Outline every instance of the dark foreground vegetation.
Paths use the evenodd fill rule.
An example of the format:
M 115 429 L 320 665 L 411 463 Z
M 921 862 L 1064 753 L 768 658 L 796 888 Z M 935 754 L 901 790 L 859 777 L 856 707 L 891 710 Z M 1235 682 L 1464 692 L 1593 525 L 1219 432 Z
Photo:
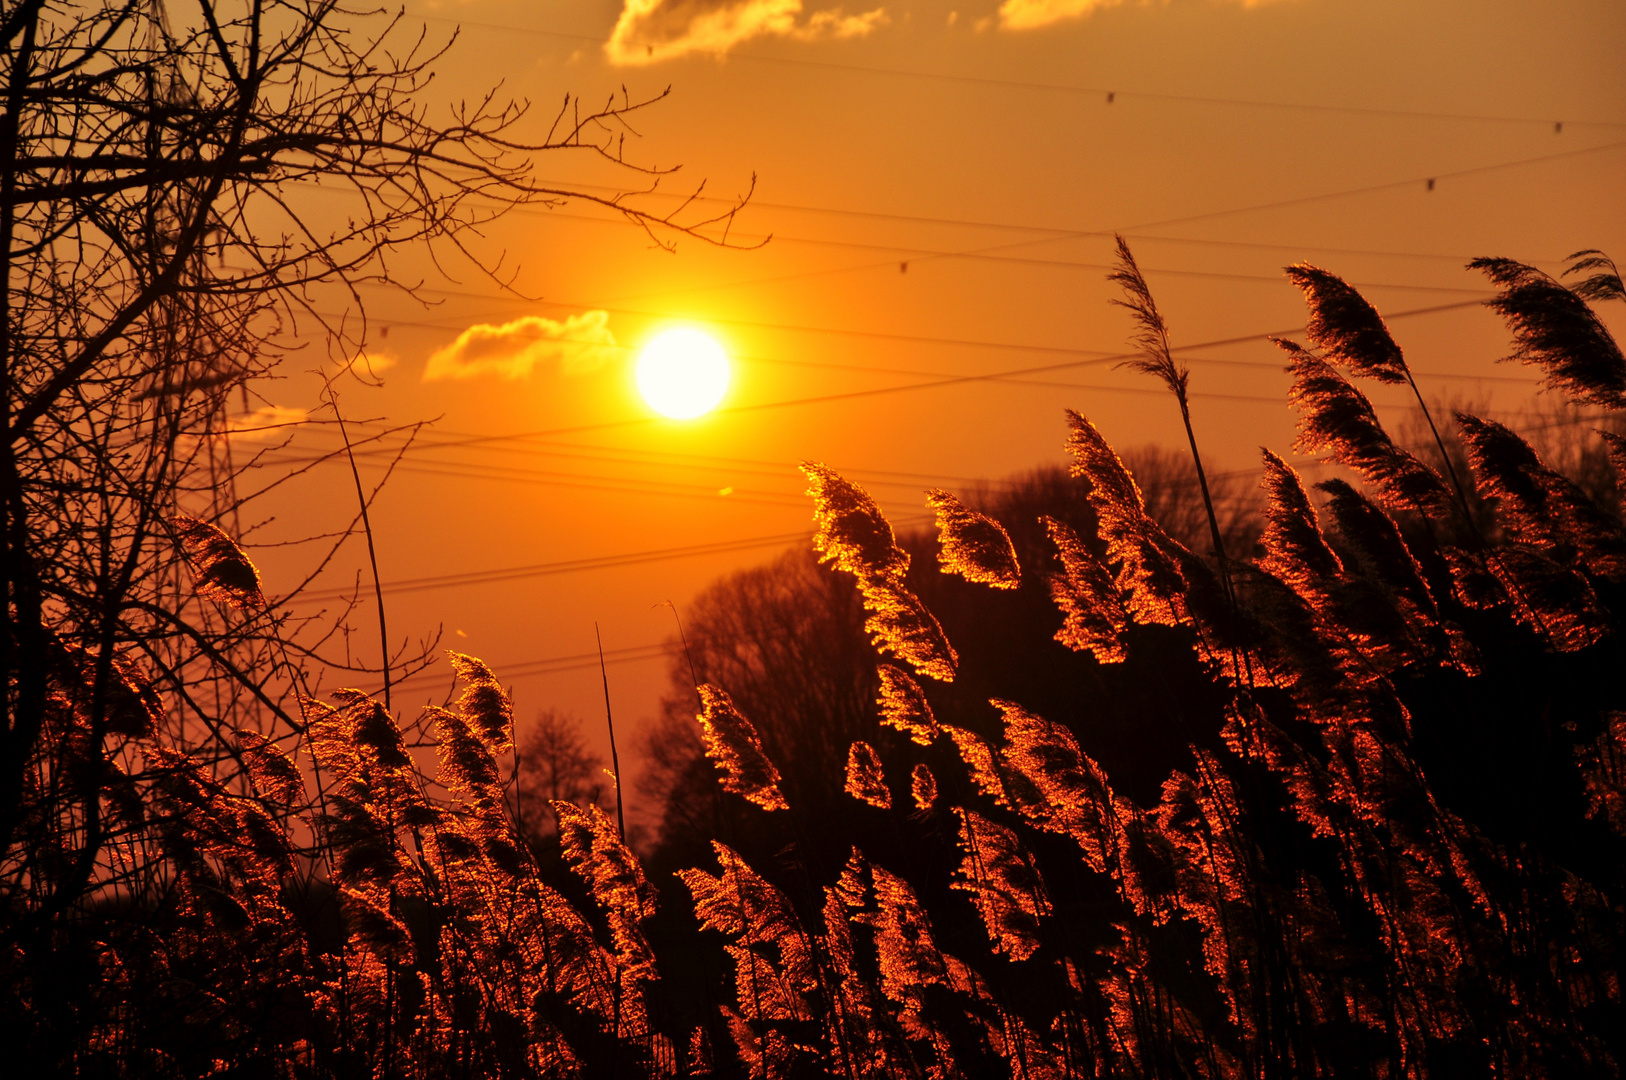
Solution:
M 1085 417 L 1068 414 L 1072 474 L 1038 474 L 970 506 L 943 490 L 927 493 L 939 526 L 904 549 L 864 491 L 810 463 L 819 563 L 798 552 L 718 586 L 691 611 L 675 693 L 648 743 L 663 828 L 645 861 L 629 848 L 567 724 L 550 716 L 520 752 L 507 695 L 479 660 L 453 655 L 462 697 L 408 718 L 358 690 L 300 696 L 227 729 L 201 700 L 172 722 L 181 684 L 136 640 L 96 649 L 63 619 L 7 820 L 3 1034 L 33 1072 L 90 1075 L 975 1077 L 1617 1075 L 1625 1027 L 1620 988 L 1626 825 L 1626 664 L 1619 625 L 1626 556 L 1617 479 L 1591 469 L 1586 489 L 1549 467 L 1508 427 L 1464 413 L 1435 419 L 1434 466 L 1388 437 L 1349 378 L 1410 381 L 1405 361 L 1375 311 L 1333 275 L 1302 265 L 1288 270 L 1310 301 L 1310 348 L 1284 341 L 1302 420 L 1299 446 L 1360 476 L 1307 487 L 1285 460 L 1265 450 L 1256 512 L 1232 477 L 1172 472 L 1166 454 L 1136 458 L 1177 538 L 1153 517 L 1133 476 Z M 1588 303 L 1620 298 L 1614 269 L 1590 256 L 1577 289 L 1516 263 L 1488 262 L 1521 357 L 1541 366 L 1555 389 L 1607 414 L 1626 394 L 1626 362 Z M 226 624 L 264 617 L 254 569 L 224 532 L 184 517 L 170 523 L 197 592 Z M 1187 378 L 1152 334 L 1144 364 L 1183 407 Z M 1126 248 L 1122 272 L 1141 327 L 1162 327 Z M 1623 440 L 1608 429 L 1594 436 L 1620 470 Z M 28 720 L 12 669 L 12 738 Z
M 345 659 L 338 623 L 295 619 L 240 550 L 259 498 L 225 434 L 226 408 L 318 314 L 310 289 L 390 274 L 387 256 L 402 243 L 454 242 L 492 200 L 541 200 L 527 155 L 613 130 L 627 103 L 527 146 L 511 133 L 518 113 L 477 109 L 438 129 L 410 102 L 431 57 L 374 48 L 334 28 L 339 8 L 308 0 L 231 9 L 206 2 L 189 30 L 151 3 L 81 8 L 17 2 L 0 16 L 6 94 L 0 116 L 0 244 L 9 268 L 0 323 L 3 738 L 0 742 L 0 1064 L 8 1075 L 204 1077 L 1274 1077 L 1617 1076 L 1626 1046 L 1621 984 L 1626 898 L 1626 533 L 1620 514 L 1626 359 L 1594 309 L 1626 299 L 1613 263 L 1584 252 L 1559 279 L 1511 260 L 1481 260 L 1520 359 L 1595 425 L 1546 457 L 1501 423 L 1419 407 L 1426 442 L 1390 438 L 1357 383 L 1416 386 L 1380 315 L 1332 273 L 1301 264 L 1286 272 L 1308 299 L 1307 341 L 1282 343 L 1307 453 L 1352 476 L 1311 485 L 1269 450 L 1255 482 L 1206 473 L 1168 331 L 1126 246 L 1116 275 L 1136 329 L 1134 367 L 1165 384 L 1187 428 L 1189 457 L 1118 457 L 1084 416 L 1066 418 L 1072 469 L 978 496 L 928 492 L 937 533 L 900 542 L 863 490 L 810 463 L 815 549 L 730 580 L 690 611 L 675 693 L 650 740 L 661 832 L 640 859 L 566 725 L 554 716 L 516 751 L 512 703 L 480 660 L 453 655 L 461 696 L 447 708 L 396 710 L 388 679 L 414 663 L 386 635 L 382 671 Z M 314 179 L 345 186 L 368 210 L 334 233 L 301 219 L 286 191 Z M 364 343 L 343 326 L 326 326 L 342 358 Z M 322 690 L 335 674 L 383 691 Z

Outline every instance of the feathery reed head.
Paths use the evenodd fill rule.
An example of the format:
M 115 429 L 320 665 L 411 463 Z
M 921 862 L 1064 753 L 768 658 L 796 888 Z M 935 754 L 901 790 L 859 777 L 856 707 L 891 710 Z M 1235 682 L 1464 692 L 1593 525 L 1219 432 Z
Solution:
M 1285 268 L 1286 276 L 1303 291 L 1310 312 L 1307 333 L 1312 343 L 1331 359 L 1348 365 L 1355 374 L 1391 384 L 1405 384 L 1408 380 L 1408 369 L 1401 350 L 1394 341 L 1378 312 L 1356 290 L 1334 274 L 1308 263 L 1298 263 Z
M 1003 952 L 1016 962 L 1028 959 L 1039 947 L 1039 920 L 1050 912 L 1050 902 L 1039 871 L 1015 832 L 968 809 L 960 808 L 959 844 L 963 855 L 953 888 L 971 893 L 995 952 Z
M 936 620 L 903 581 L 911 559 L 896 543 L 892 529 L 873 500 L 862 490 L 823 465 L 808 462 L 801 465 L 810 482 L 809 494 L 815 501 L 816 532 L 813 543 L 822 561 L 830 561 L 856 578 L 866 609 L 871 613 L 865 625 L 874 643 L 910 663 L 918 673 L 947 682 L 953 680 L 959 658 Z
M 1480 561 L 1502 588 L 1489 593 L 1492 604 L 1509 603 L 1515 620 L 1547 638 L 1557 652 L 1575 652 L 1593 645 L 1611 631 L 1610 613 L 1601 603 L 1591 583 L 1574 569 L 1560 564 L 1534 548 L 1507 544 Z
M 859 740 L 851 743 L 847 760 L 844 789 L 846 794 L 879 809 L 890 809 L 892 802 L 891 793 L 885 782 L 882 765 L 874 749 L 869 743 Z
M 1288 398 L 1301 409 L 1300 434 L 1294 449 L 1304 454 L 1327 450 L 1337 462 L 1355 470 L 1378 489 L 1385 503 L 1393 508 L 1437 515 L 1447 506 L 1448 496 L 1443 482 L 1433 470 L 1393 442 L 1381 426 L 1368 399 L 1321 358 L 1288 340 L 1276 338 L 1271 339 L 1292 357 L 1288 370 L 1295 379 Z
M 939 559 L 943 572 L 957 574 L 969 581 L 1003 589 L 1016 589 L 1020 584 L 1020 567 L 1009 535 L 999 522 L 985 515 L 967 508 L 952 494 L 942 489 L 932 489 L 927 492 L 927 504 L 935 510 L 941 543 Z
M 195 518 L 180 515 L 171 521 L 184 555 L 196 574 L 197 591 L 206 598 L 237 607 L 255 607 L 263 605 L 264 599 L 255 567 L 238 545 L 216 526 Z
M 838 568 L 862 579 L 877 577 L 900 579 L 909 567 L 909 556 L 897 546 L 892 528 L 873 499 L 860 487 L 844 479 L 833 470 L 819 463 L 805 462 L 800 466 L 809 481 L 808 495 L 814 499 L 816 528 L 814 546 L 822 561 L 834 562 Z
M 889 579 L 860 584 L 865 606 L 871 612 L 864 625 L 875 645 L 892 653 L 912 666 L 917 673 L 945 682 L 953 682 L 958 664 L 958 655 L 935 617 L 912 591 Z
M 1626 494 L 1626 437 L 1614 432 L 1600 430 L 1596 433 L 1603 438 L 1607 457 L 1614 471 L 1619 490 Z
M 139 738 L 149 735 L 163 719 L 163 703 L 153 683 L 134 660 L 117 652 L 110 652 L 109 657 L 110 676 L 102 686 L 100 718 L 105 733 Z M 56 695 L 85 725 L 90 723 L 96 710 L 96 689 L 100 659 L 80 647 L 52 638 L 49 679 L 56 688 Z
M 592 804 L 585 808 L 564 800 L 550 802 L 557 817 L 561 847 L 572 868 L 584 882 L 607 919 L 618 960 L 638 979 L 656 978 L 654 955 L 638 924 L 656 914 L 656 895 L 637 858 L 621 839 L 616 826 L 602 810 Z
M 387 902 L 368 894 L 371 890 L 362 890 L 341 886 L 338 892 L 339 905 L 351 936 L 375 954 L 380 960 L 393 965 L 411 965 L 414 954 L 410 935 L 404 924 L 388 910 Z
M 937 785 L 934 776 L 928 766 L 923 762 L 915 765 L 911 773 L 911 793 L 917 809 L 922 812 L 930 811 L 934 805 L 937 797 Z
M 360 717 L 352 728 L 352 735 L 357 745 L 367 748 L 380 763 L 388 768 L 400 768 L 410 764 L 410 759 L 406 753 L 400 731 L 392 718 L 380 702 L 372 701 L 361 712 Z
M 1365 572 L 1385 590 L 1410 604 L 1414 611 L 1431 624 L 1438 621 L 1439 613 L 1433 594 L 1424 580 L 1421 568 L 1392 518 L 1344 480 L 1330 479 L 1315 485 L 1331 496 L 1328 505 L 1341 537 L 1351 547 Z
M 1063 569 L 1049 578 L 1051 597 L 1064 615 L 1063 625 L 1054 635 L 1055 639 L 1076 652 L 1090 650 L 1099 663 L 1122 662 L 1128 655 L 1121 636 L 1127 628 L 1128 617 L 1113 579 L 1069 525 L 1046 516 L 1040 519 L 1055 545 Z
M 1165 551 L 1171 542 L 1161 529 L 1146 513 L 1142 493 L 1123 463 L 1092 423 L 1076 412 L 1067 410 L 1069 433 L 1065 448 L 1073 455 L 1072 474 L 1089 482 L 1088 500 L 1097 513 L 1099 536 L 1105 541 L 1107 562 L 1118 564 L 1117 587 L 1126 597 L 1125 610 L 1140 622 L 1174 625 L 1180 620 L 1179 605 L 1187 586 L 1179 566 Z
M 1563 272 L 1565 277 L 1591 271 L 1587 277 L 1570 287 L 1573 292 L 1584 300 L 1593 303 L 1610 300 L 1626 300 L 1626 291 L 1619 269 L 1613 261 L 1600 250 L 1588 249 L 1571 254 L 1568 259 L 1572 264 Z
M 1542 463 L 1532 447 L 1502 424 L 1458 412 L 1457 417 L 1480 491 L 1494 502 L 1497 520 L 1520 541 L 1546 550 L 1561 549 L 1566 556 L 1573 553 L 1590 573 L 1617 580 L 1626 575 L 1626 532 L 1619 518 L 1598 506 L 1572 480 Z
M 476 734 L 465 716 L 431 705 L 426 711 L 435 725 L 440 766 L 439 783 L 464 801 L 495 803 L 500 779 L 496 762 L 485 741 Z
M 1515 350 L 1508 358 L 1539 366 L 1546 372 L 1546 383 L 1583 402 L 1609 408 L 1619 408 L 1626 403 L 1626 358 L 1604 324 L 1581 296 L 1538 269 L 1506 258 L 1479 258 L 1468 264 L 1470 268 L 1483 271 L 1503 292 L 1487 304 L 1504 316 L 1514 336 Z
M 707 756 L 713 760 L 721 776 L 720 783 L 725 790 L 738 794 L 768 811 L 788 809 L 788 805 L 778 787 L 780 774 L 763 750 L 756 728 L 738 710 L 724 690 L 703 683 L 698 687 L 704 710 L 698 715 Z
M 1118 365 L 1158 377 L 1184 406 L 1186 400 L 1189 371 L 1173 361 L 1169 348 L 1167 327 L 1156 306 L 1149 288 L 1124 238 L 1115 235 L 1117 268 L 1108 275 L 1108 280 L 1122 286 L 1125 296 L 1121 299 L 1114 298 L 1111 302 L 1130 311 L 1133 315 L 1136 329 L 1131 339 L 1141 354 Z
M 1319 526 L 1318 518 L 1298 475 L 1284 460 L 1267 449 L 1262 449 L 1264 464 L 1263 486 L 1267 493 L 1266 523 L 1262 539 L 1266 551 L 1265 568 L 1300 590 L 1313 583 L 1326 583 L 1336 579 L 1344 570 L 1340 560 L 1327 544 Z
M 255 790 L 273 802 L 284 807 L 298 806 L 306 795 L 303 780 L 298 769 L 280 747 L 256 731 L 240 729 L 236 733 L 237 743 L 247 765 Z
M 877 701 L 882 721 L 907 735 L 919 745 L 930 746 L 940 731 L 924 692 L 918 683 L 901 669 L 889 664 L 880 664 L 877 670 L 880 692 Z
M 973 779 L 980 791 L 999 805 L 1009 808 L 1011 804 L 993 752 L 980 736 L 968 730 L 945 724 L 944 729 L 951 738 L 959 752 L 962 759 L 971 771 Z
M 512 748 L 513 718 L 511 701 L 489 668 L 477 658 L 449 650 L 448 655 L 456 674 L 466 685 L 458 701 L 458 708 L 472 727 L 482 736 L 493 754 L 503 754 Z

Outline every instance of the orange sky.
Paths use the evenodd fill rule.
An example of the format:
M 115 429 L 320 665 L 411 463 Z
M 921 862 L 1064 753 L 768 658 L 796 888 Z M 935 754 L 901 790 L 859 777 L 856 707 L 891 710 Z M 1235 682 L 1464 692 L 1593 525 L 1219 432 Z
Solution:
M 796 460 L 819 458 L 867 485 L 898 522 L 923 516 L 922 487 L 966 485 L 1061 459 L 1062 408 L 1079 408 L 1121 447 L 1175 438 L 1177 414 L 1144 378 L 1112 369 L 1128 328 L 1104 279 L 1113 229 L 1127 233 L 1193 373 L 1197 434 L 1218 468 L 1252 469 L 1261 443 L 1285 453 L 1294 432 L 1277 351 L 1257 335 L 1300 327 L 1303 307 L 1279 268 L 1306 258 L 1355 281 L 1386 314 L 1427 391 L 1522 410 L 1536 387 L 1523 370 L 1493 364 L 1507 344 L 1467 258 L 1502 254 L 1548 266 L 1580 247 L 1626 254 L 1626 5 L 1615 2 L 1309 0 L 1112 3 L 1066 0 L 889 3 L 830 10 L 786 0 L 524 3 L 414 3 L 409 20 L 439 36 L 464 27 L 426 100 L 434 107 L 495 81 L 538 104 L 535 133 L 565 92 L 672 96 L 640 117 L 627 157 L 681 170 L 659 189 L 732 197 L 757 180 L 752 206 L 734 222 L 735 239 L 775 238 L 759 251 L 722 250 L 685 238 L 669 253 L 604 211 L 583 205 L 510 214 L 475 246 L 515 271 L 509 296 L 463 261 L 402 253 L 400 275 L 424 280 L 428 309 L 382 289 L 365 290 L 384 387 L 339 384 L 351 418 L 433 421 L 375 504 L 373 521 L 386 582 L 607 558 L 613 565 L 390 594 L 389 617 L 397 641 L 445 631 L 445 644 L 481 655 L 514 684 L 520 717 L 557 705 L 602 728 L 599 671 L 570 659 L 592 651 L 595 619 L 614 658 L 610 685 L 621 728 L 631 734 L 664 688 L 670 613 L 721 573 L 771 557 L 772 540 L 810 526 Z M 722 411 L 694 422 L 655 420 L 631 389 L 631 349 L 671 321 L 706 326 L 735 356 L 735 383 Z M 262 506 L 278 518 L 250 540 L 273 593 L 288 589 L 311 550 L 264 544 L 343 525 L 355 511 L 348 475 L 325 467 Z M 315 351 L 286 364 L 287 380 L 259 388 L 265 406 L 316 410 Z M 631 182 L 569 150 L 539 158 L 538 176 L 581 185 Z M 356 546 L 315 587 L 344 586 L 362 563 Z M 733 549 L 616 564 L 613 557 L 703 545 Z M 404 687 L 406 703 L 443 694 L 445 676 Z M 351 647 L 375 658 L 376 629 L 363 617 Z M 294 449 L 332 446 L 329 431 L 299 432 Z

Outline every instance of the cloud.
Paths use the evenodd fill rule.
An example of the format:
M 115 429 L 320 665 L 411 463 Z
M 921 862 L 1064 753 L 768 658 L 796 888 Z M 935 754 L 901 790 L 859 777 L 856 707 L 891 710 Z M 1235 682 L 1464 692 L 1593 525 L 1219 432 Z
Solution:
M 478 324 L 462 332 L 454 342 L 430 355 L 423 377 L 425 381 L 470 378 L 489 374 L 511 380 L 528 377 L 537 367 L 555 365 L 567 375 L 598 369 L 620 354 L 618 345 L 607 325 L 607 311 L 593 310 L 570 316 L 562 322 L 534 316 L 523 317 L 501 325 Z
M 758 37 L 771 36 L 807 41 L 844 39 L 865 36 L 888 21 L 883 8 L 848 16 L 839 7 L 815 12 L 802 19 L 802 0 L 623 0 L 624 7 L 605 49 L 611 63 L 618 65 L 645 65 L 695 52 L 723 54 L 739 43 Z
M 1083 17 L 1098 8 L 1121 5 L 1125 0 L 1004 0 L 998 10 L 1000 26 L 1005 29 L 1016 30 L 1036 29 L 1059 22 Z
M 226 425 L 226 437 L 233 443 L 262 443 L 279 439 L 289 434 L 292 427 L 308 421 L 308 412 L 303 409 L 272 405 L 260 408 L 250 412 L 228 417 Z
M 399 365 L 400 357 L 391 350 L 362 349 L 349 361 L 340 361 L 337 365 L 339 372 L 353 374 L 364 381 L 374 381 L 385 372 Z
M 1120 6 L 1130 0 L 1004 0 L 998 10 L 1000 28 L 1008 30 L 1027 30 L 1040 28 L 1064 21 L 1081 18 L 1098 9 Z M 1246 8 L 1262 6 L 1273 0 L 1220 0 Z M 1144 6 L 1152 0 L 1138 0 Z

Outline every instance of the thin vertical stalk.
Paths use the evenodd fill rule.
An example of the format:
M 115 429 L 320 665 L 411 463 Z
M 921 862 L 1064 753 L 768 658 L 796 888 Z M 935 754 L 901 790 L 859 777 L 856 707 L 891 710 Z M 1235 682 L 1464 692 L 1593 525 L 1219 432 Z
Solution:
M 391 664 L 385 605 L 383 599 L 373 534 L 370 524 L 369 503 L 359 476 L 359 471 L 335 393 L 328 385 L 328 397 L 338 423 L 358 498 L 374 589 L 381 647 L 381 660 L 385 711 L 393 714 L 391 699 Z
M 595 621 L 595 635 L 597 642 L 606 711 L 606 715 L 615 784 L 618 837 L 625 844 L 624 815 L 621 775 L 613 726 L 613 718 L 607 678 L 607 668 L 605 662 L 599 625 Z

